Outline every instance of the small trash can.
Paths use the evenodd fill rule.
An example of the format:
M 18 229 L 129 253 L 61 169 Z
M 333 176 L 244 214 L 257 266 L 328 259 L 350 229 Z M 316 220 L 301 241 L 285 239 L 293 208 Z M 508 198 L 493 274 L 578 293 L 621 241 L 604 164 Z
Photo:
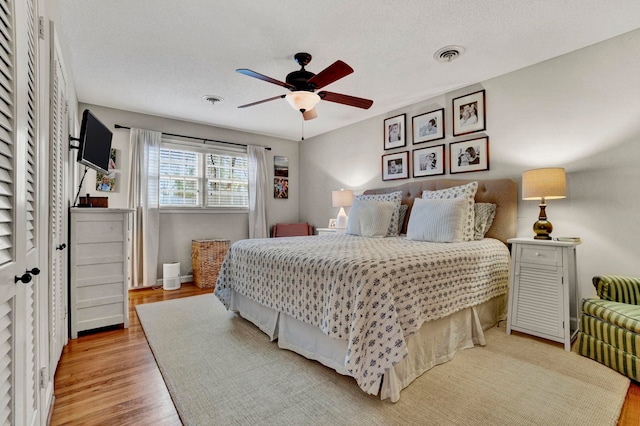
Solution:
M 173 262 L 169 263 L 163 263 L 163 290 L 176 290 L 180 288 L 180 262 Z

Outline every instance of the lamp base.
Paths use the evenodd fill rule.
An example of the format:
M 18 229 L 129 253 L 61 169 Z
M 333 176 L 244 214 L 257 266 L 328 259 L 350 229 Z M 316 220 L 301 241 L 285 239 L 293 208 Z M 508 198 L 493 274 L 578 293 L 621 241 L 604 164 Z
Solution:
M 539 220 L 533 224 L 533 229 L 535 234 L 534 239 L 543 240 L 550 240 L 552 239 L 550 235 L 553 229 L 552 225 L 549 221 L 545 220 Z
M 552 223 L 547 220 L 545 208 L 546 208 L 546 204 L 539 204 L 540 210 L 538 221 L 534 222 L 533 229 L 535 234 L 534 239 L 543 240 L 550 240 L 552 239 L 550 235 L 553 229 Z
M 346 228 L 348 217 L 343 207 L 340 207 L 336 222 L 336 228 L 341 229 L 342 229 Z

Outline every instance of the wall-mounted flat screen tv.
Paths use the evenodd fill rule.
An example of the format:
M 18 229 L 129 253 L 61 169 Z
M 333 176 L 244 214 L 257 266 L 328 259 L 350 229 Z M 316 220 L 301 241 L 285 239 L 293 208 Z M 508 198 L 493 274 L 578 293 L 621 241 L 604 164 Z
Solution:
M 77 161 L 86 166 L 104 173 L 108 173 L 112 136 L 112 132 L 93 114 L 88 109 L 83 112 L 79 142 L 79 148 Z

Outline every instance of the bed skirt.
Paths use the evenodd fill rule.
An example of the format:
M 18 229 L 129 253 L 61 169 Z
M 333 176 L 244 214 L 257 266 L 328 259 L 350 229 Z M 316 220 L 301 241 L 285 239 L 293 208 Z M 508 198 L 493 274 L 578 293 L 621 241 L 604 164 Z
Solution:
M 419 332 L 408 337 L 406 342 L 409 353 L 403 360 L 383 375 L 379 388 L 379 393 L 382 400 L 389 398 L 393 403 L 400 399 L 400 392 L 418 377 L 433 367 L 451 360 L 458 350 L 486 344 L 483 331 L 493 326 L 500 320 L 506 318 L 506 296 L 499 296 L 480 305 L 462 310 L 447 317 L 424 323 Z M 262 305 L 234 291 L 232 297 L 230 310 L 237 312 L 244 318 L 253 323 L 273 340 L 277 340 L 279 347 L 295 352 L 309 359 L 317 361 L 343 375 L 351 375 L 344 366 L 347 349 L 347 341 L 330 338 L 319 329 Z

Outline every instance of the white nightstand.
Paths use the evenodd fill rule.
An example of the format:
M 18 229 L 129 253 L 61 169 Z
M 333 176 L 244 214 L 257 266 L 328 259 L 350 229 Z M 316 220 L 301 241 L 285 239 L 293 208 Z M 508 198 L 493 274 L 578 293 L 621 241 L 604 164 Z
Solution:
M 514 330 L 563 343 L 565 350 L 571 351 L 571 342 L 578 330 L 578 320 L 579 316 L 576 257 L 576 248 L 579 243 L 573 242 L 562 242 L 547 240 L 536 240 L 532 238 L 514 238 L 507 241 L 512 244 L 512 262 L 510 274 L 510 283 L 507 334 Z
M 344 229 L 332 228 L 316 228 L 318 235 L 325 235 L 342 234 L 344 233 Z

